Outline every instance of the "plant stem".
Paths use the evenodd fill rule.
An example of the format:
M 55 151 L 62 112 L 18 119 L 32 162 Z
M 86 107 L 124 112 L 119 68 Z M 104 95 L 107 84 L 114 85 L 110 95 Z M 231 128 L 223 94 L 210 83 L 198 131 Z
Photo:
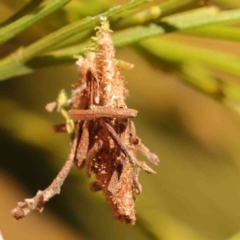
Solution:
M 196 63 L 183 63 L 178 74 L 184 78 L 184 83 L 188 83 L 197 89 L 200 90 L 213 98 L 223 102 L 227 99 L 228 101 L 239 102 L 240 100 L 240 86 L 230 83 L 224 82 L 214 77 L 203 65 Z
M 120 13 L 123 11 L 129 10 L 150 1 L 148 0 L 133 0 L 128 3 L 124 5 L 114 7 L 107 11 L 103 13 L 93 17 L 89 17 L 75 22 L 45 37 L 34 43 L 28 47 L 19 49 L 5 58 L 0 62 L 0 74 L 1 72 L 0 78 L 3 79 L 10 78 L 8 77 L 13 76 L 11 72 L 13 68 L 21 74 L 25 71 L 29 69 L 27 66 L 23 66 L 23 64 L 33 58 L 33 57 L 50 49 L 60 42 L 64 41 L 67 38 L 87 29 L 93 29 L 100 21 L 101 17 L 109 17 Z
M 240 69 L 239 67 L 240 63 L 240 59 L 232 55 L 220 53 L 216 51 L 199 48 L 183 44 L 177 43 L 173 41 L 161 39 L 150 39 L 140 43 L 138 45 L 153 55 L 164 61 L 169 62 L 173 64 L 180 64 L 183 62 L 195 62 L 200 63 L 213 68 L 233 74 L 240 77 Z
M 14 37 L 29 27 L 49 14 L 55 11 L 70 2 L 72 0 L 47 0 L 43 5 L 39 7 L 32 13 L 30 13 L 9 24 L 2 27 L 0 27 L 0 44 L 5 42 L 10 39 Z
M 198 64 L 192 63 L 182 64 L 179 70 L 175 72 L 185 84 L 187 84 L 199 91 L 218 101 L 228 108 L 233 111 L 239 115 L 240 113 L 240 86 L 236 85 L 230 83 L 224 82 L 216 78 L 204 67 Z
M 51 49 L 56 44 L 68 38 L 68 37 L 85 30 L 85 29 L 94 28 L 100 21 L 101 17 L 109 17 L 113 15 L 115 15 L 123 11 L 131 9 L 136 7 L 144 3 L 149 2 L 149 0 L 133 0 L 128 3 L 124 5 L 114 7 L 107 11 L 103 13 L 93 17 L 88 17 L 75 22 L 64 27 L 57 31 L 47 36 L 33 44 L 21 51 L 21 53 L 19 57 L 21 62 L 25 62 L 29 60 L 34 56 L 40 53 L 41 52 L 42 53 L 46 51 Z
M 238 27 L 232 26 L 215 25 L 211 26 L 203 27 L 198 27 L 198 28 L 181 31 L 181 33 L 198 36 L 212 38 L 220 40 L 218 39 L 220 39 L 232 41 L 240 41 L 240 32 Z
M 177 75 L 182 82 L 214 99 L 220 102 L 225 106 L 234 111 L 235 113 L 240 114 L 240 104 L 239 106 L 240 98 L 240 86 L 227 82 L 225 82 L 215 77 L 205 66 L 194 59 L 191 60 L 183 58 L 182 61 L 177 63 L 172 60 L 168 59 L 165 63 L 169 64 L 169 69 Z M 176 66 L 173 67 L 173 61 Z M 161 46 L 161 40 L 159 44 Z M 172 49 L 173 51 L 176 49 Z M 167 46 L 162 46 L 165 47 Z
M 211 24 L 223 22 L 235 21 L 240 19 L 240 10 L 231 10 L 215 13 L 217 10 L 210 8 L 203 8 L 185 13 L 181 16 L 177 15 L 170 17 L 164 18 L 160 23 L 156 24 L 152 23 L 147 26 L 140 26 L 134 27 L 114 33 L 113 36 L 114 43 L 116 47 L 125 46 L 149 38 L 156 36 L 163 35 L 167 33 L 187 29 L 193 29 L 194 27 L 211 25 Z M 14 53 L 4 59 L 0 63 L 0 80 L 4 80 L 10 77 L 28 73 L 35 70 L 31 68 L 32 63 L 23 65 L 24 63 L 36 56 L 41 52 L 51 46 L 62 38 L 62 36 L 59 32 L 64 32 L 64 37 L 73 32 L 76 32 L 76 25 L 73 30 L 71 25 L 52 34 L 44 38 L 24 49 Z M 67 57 L 67 62 L 74 55 L 83 53 L 82 44 L 60 51 L 65 51 L 61 52 L 50 53 L 48 56 L 48 61 L 53 63 L 59 57 L 62 63 Z M 238 60 L 230 55 L 226 56 L 232 60 L 226 65 L 228 69 L 227 71 L 234 71 L 239 73 L 238 66 Z M 97 17 L 93 17 L 91 21 L 87 19 L 79 27 L 84 29 L 95 21 L 98 21 Z M 218 62 L 218 53 L 215 54 L 213 58 Z M 104 14 L 106 15 L 113 14 L 114 9 Z M 34 60 L 34 67 L 35 68 L 38 62 Z M 56 34 L 57 40 L 51 35 Z M 207 51 L 205 58 L 207 59 L 208 53 Z M 217 63 L 224 65 L 225 59 L 222 63 Z M 204 57 L 200 51 L 200 56 Z M 212 61 L 212 65 L 215 65 L 214 61 Z M 40 66 L 43 62 L 40 61 Z M 40 60 L 41 56 L 37 59 Z M 119 13 L 119 7 L 117 9 Z M 45 60 L 47 56 L 44 56 Z M 15 71 L 12 71 L 13 67 Z M 219 54 L 223 57 L 223 55 Z
M 200 2 L 198 2 L 194 0 L 180 0 L 182 1 L 176 0 L 169 0 L 171 1 L 164 2 L 158 5 L 152 6 L 150 8 L 137 12 L 130 16 L 127 16 L 123 18 L 114 25 L 117 28 L 125 28 L 131 26 L 140 25 L 149 21 L 159 19 L 169 15 L 171 15 L 175 13 L 178 13 L 187 9 L 189 9 L 201 6 Z
M 24 5 L 20 10 L 15 13 L 10 17 L 0 24 L 0 27 L 6 26 L 8 24 L 12 23 L 12 22 L 17 20 L 29 12 L 32 11 L 44 1 L 45 0 L 34 0 Z
M 192 47 L 186 46 L 169 41 L 156 39 L 151 39 L 138 44 L 141 48 L 168 64 L 173 72 L 175 72 L 184 82 L 198 90 L 219 101 L 239 114 L 240 113 L 238 104 L 240 100 L 240 86 L 225 82 L 216 78 L 207 70 L 205 65 L 214 67 L 220 70 L 224 70 L 233 74 L 240 75 L 239 64 L 240 63 L 239 59 L 212 51 L 209 51 Z M 171 53 L 169 53 L 169 49 L 171 49 Z

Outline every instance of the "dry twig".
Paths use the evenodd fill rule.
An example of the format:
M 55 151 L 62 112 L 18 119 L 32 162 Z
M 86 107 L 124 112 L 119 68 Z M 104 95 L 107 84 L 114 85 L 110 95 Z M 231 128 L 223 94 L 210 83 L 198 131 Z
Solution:
M 47 188 L 43 191 L 38 191 L 35 197 L 34 197 L 30 199 L 26 199 L 22 202 L 18 202 L 18 206 L 14 209 L 13 209 L 11 213 L 14 218 L 18 220 L 24 217 L 32 210 L 37 209 L 41 212 L 43 211 L 43 207 L 45 203 L 46 202 L 55 195 L 60 193 L 60 189 L 69 173 L 70 170 L 73 164 L 73 161 L 75 157 L 75 155 L 77 144 L 78 135 L 77 134 L 72 144 L 71 150 L 69 155 L 65 164 L 60 171 L 57 176 L 48 188 Z

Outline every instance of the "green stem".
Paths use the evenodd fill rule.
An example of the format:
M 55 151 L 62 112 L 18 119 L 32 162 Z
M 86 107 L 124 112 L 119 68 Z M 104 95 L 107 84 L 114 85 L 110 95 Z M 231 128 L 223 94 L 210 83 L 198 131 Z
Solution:
M 147 26 L 139 26 L 120 31 L 113 34 L 113 39 L 116 47 L 119 47 L 131 44 L 145 39 L 175 31 L 187 29 L 210 24 L 240 20 L 240 10 L 231 10 L 215 13 L 215 10 L 211 8 L 204 8 L 188 12 L 188 14 L 184 13 L 181 19 L 178 15 L 166 18 L 158 24 L 150 24 Z M 26 59 L 30 59 L 37 55 L 40 51 L 31 52 L 36 48 L 32 46 L 39 46 L 39 42 L 44 40 L 44 45 L 46 38 L 40 40 L 36 43 L 23 50 L 13 54 L 0 62 L 0 80 L 4 80 L 10 77 L 28 73 L 34 70 L 38 61 L 45 66 L 46 66 L 40 57 L 24 65 L 24 56 L 28 55 Z M 42 57 L 53 63 L 59 57 L 61 64 L 66 59 L 67 63 L 72 56 L 83 52 L 82 45 L 76 45 L 76 46 L 62 50 L 65 52 L 57 52 Z M 227 71 L 231 68 L 231 73 L 234 69 L 238 74 L 240 70 L 237 71 L 238 59 L 228 55 L 231 60 L 226 66 L 228 66 Z M 213 58 L 218 62 L 218 53 L 215 54 Z M 223 64 L 223 66 L 227 60 L 223 60 L 222 62 L 215 65 Z M 206 52 L 206 60 L 209 52 Z M 212 59 L 212 65 L 215 64 Z M 50 34 L 50 42 L 52 38 Z M 205 10 L 205 16 L 203 15 Z M 200 54 L 202 57 L 201 50 Z
M 163 61 L 170 62 L 174 64 L 180 64 L 183 62 L 195 62 L 203 64 L 207 66 L 212 67 L 221 71 L 225 71 L 235 75 L 240 76 L 240 59 L 232 55 L 226 53 L 224 54 L 216 51 L 199 48 L 178 43 L 169 40 L 159 39 L 150 39 L 140 43 L 139 44 L 141 47 L 153 55 L 163 60 Z
M 240 92 L 240 86 L 236 85 L 230 83 L 224 82 L 214 77 L 206 68 L 200 65 L 193 62 L 191 63 L 183 63 L 178 70 L 174 70 L 176 73 L 185 84 L 189 85 L 199 91 L 220 102 L 225 106 L 232 110 L 238 114 L 239 114 Z
M 12 62 L 19 63 L 23 63 L 31 59 L 35 56 L 46 51 L 51 49 L 56 44 L 63 41 L 69 37 L 74 35 L 80 32 L 90 28 L 94 28 L 100 21 L 101 17 L 109 17 L 113 15 L 119 14 L 120 12 L 134 8 L 144 3 L 149 2 L 149 0 L 133 0 L 128 3 L 124 5 L 114 7 L 107 11 L 103 13 L 93 17 L 88 17 L 68 25 L 68 26 L 64 27 L 57 31 L 43 38 L 29 46 L 24 49 L 21 49 L 2 60 L 1 64 L 8 64 Z
M 43 18 L 53 12 L 70 2 L 72 0 L 47 0 L 43 5 L 38 7 L 34 12 L 26 15 L 11 23 L 0 28 L 0 44 L 5 42 L 10 39 L 14 37 L 23 31 L 27 28 L 31 26 L 35 23 Z
M 193 60 L 213 67 L 236 75 L 240 75 L 239 59 L 229 54 L 220 53 L 216 51 L 196 48 L 197 47 L 192 47 L 170 41 L 165 41 L 164 39 L 158 40 L 152 39 L 139 44 L 143 47 L 149 51 L 156 56 L 159 57 L 165 61 L 170 61 L 175 63 L 179 63 L 183 61 L 189 61 Z M 52 52 L 38 57 L 29 62 L 29 66 L 35 68 L 39 68 L 51 65 L 74 62 L 73 55 L 83 54 L 86 44 L 82 44 L 74 46 L 68 48 Z M 145 35 L 143 29 L 138 27 L 134 29 L 136 31 L 132 31 L 132 29 L 119 32 L 113 34 L 113 38 L 115 47 L 121 47 L 133 43 L 134 38 L 133 40 L 132 36 L 138 36 L 138 41 L 145 38 Z M 151 33 L 151 28 L 146 31 L 147 34 Z M 169 49 L 172 49 L 170 54 Z M 153 31 L 154 34 L 154 28 Z
M 7 25 L 8 24 L 12 23 L 12 22 L 17 20 L 22 17 L 29 12 L 32 11 L 44 1 L 42 0 L 34 0 L 30 2 L 23 6 L 20 10 L 15 13 L 10 17 L 6 20 L 0 24 L 0 28 Z
M 64 41 L 57 44 L 53 47 L 51 48 L 51 52 L 52 51 L 68 47 L 81 43 L 85 41 L 94 34 L 94 29 L 87 29 L 84 31 L 82 31 L 72 36 L 71 36 Z
M 204 59 L 202 56 L 199 56 L 200 52 L 205 51 L 202 49 L 198 49 L 191 47 L 187 47 L 180 44 L 172 43 L 170 41 L 156 40 L 149 40 L 139 44 L 142 48 L 159 59 L 164 61 L 164 63 L 168 65 L 169 69 L 174 72 L 184 83 L 192 87 L 216 100 L 220 102 L 232 110 L 233 110 L 239 114 L 240 90 L 240 86 L 231 83 L 225 82 L 213 76 L 204 64 L 206 61 L 206 56 L 208 56 L 211 59 L 213 56 L 211 51 L 208 55 L 205 54 L 208 52 L 203 52 Z M 222 54 L 215 57 L 220 57 L 220 60 L 215 62 L 218 63 L 225 60 L 230 60 Z M 215 60 L 213 59 L 207 63 L 211 63 Z M 169 53 L 169 49 L 171 49 L 171 53 Z M 239 61 L 235 64 L 239 65 Z M 221 64 L 219 68 L 223 65 Z
M 212 74 L 207 70 L 205 65 L 214 67 L 220 70 L 224 70 L 233 74 L 240 75 L 239 65 L 240 63 L 239 59 L 233 57 L 226 54 L 221 54 L 216 52 L 187 46 L 169 41 L 156 39 L 150 39 L 139 44 L 141 48 L 169 65 L 172 71 L 176 73 L 184 82 L 211 97 L 219 101 L 239 114 L 240 90 L 240 86 L 222 81 L 212 76 Z M 168 52 L 170 48 L 171 53 Z
M 193 62 L 194 63 L 183 63 L 180 67 L 180 71 L 178 71 L 178 75 L 182 76 L 184 79 L 184 81 L 197 89 L 202 91 L 202 92 L 207 94 L 213 98 L 221 101 L 225 101 L 227 99 L 228 101 L 239 102 L 240 100 L 240 86 L 225 82 L 222 81 L 214 77 L 203 65 L 199 64 L 197 64 Z
M 224 23 L 233 21 L 240 20 L 240 9 L 236 10 L 231 10 L 219 12 L 216 8 L 203 8 L 196 10 L 190 12 L 165 18 L 158 24 L 153 23 L 146 26 L 140 26 L 134 27 L 124 30 L 117 32 L 113 35 L 114 42 L 116 47 L 119 47 L 134 43 L 143 40 L 147 38 L 164 35 L 164 34 L 176 31 L 183 32 L 181 31 L 189 32 L 193 31 L 197 32 L 201 28 L 203 33 L 205 29 L 217 27 L 214 24 Z M 232 33 L 231 39 L 237 39 L 239 35 L 239 30 L 235 36 L 235 31 L 233 31 L 233 27 L 228 31 Z M 223 36 L 225 28 L 224 27 L 220 34 Z M 217 30 L 211 35 L 217 34 Z M 210 36 L 210 31 L 206 30 L 208 31 Z
M 187 9 L 195 8 L 200 6 L 202 5 L 199 1 L 193 0 L 180 0 L 182 1 L 176 0 L 169 0 L 171 1 L 164 2 L 158 5 L 152 6 L 150 8 L 137 12 L 130 16 L 127 16 L 122 19 L 115 24 L 116 29 L 117 28 L 125 28 L 131 26 L 140 25 L 150 21 L 162 18 L 166 16 L 171 15 L 175 13 L 178 13 Z
M 231 26 L 213 25 L 214 26 L 202 27 L 181 31 L 181 33 L 198 36 L 210 38 L 227 40 L 232 41 L 240 41 L 240 34 L 239 27 Z
M 176 0 L 169 0 L 171 1 L 163 2 L 163 3 L 159 5 L 159 7 L 161 11 L 160 18 L 167 16 L 187 10 L 198 7 L 202 6 L 204 5 L 200 2 L 202 1 L 190 0 L 180 0 L 182 1 Z

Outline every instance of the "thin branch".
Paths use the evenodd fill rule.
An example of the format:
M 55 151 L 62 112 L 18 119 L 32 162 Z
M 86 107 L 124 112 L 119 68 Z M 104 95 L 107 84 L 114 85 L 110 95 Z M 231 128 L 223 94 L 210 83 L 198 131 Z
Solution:
M 18 220 L 26 216 L 32 210 L 36 209 L 40 211 L 41 213 L 43 210 L 44 204 L 48 201 L 55 195 L 60 193 L 60 189 L 69 173 L 74 161 L 76 151 L 76 147 L 78 142 L 78 135 L 76 134 L 74 141 L 73 141 L 70 153 L 64 165 L 59 173 L 50 186 L 43 191 L 38 191 L 36 195 L 36 196 L 30 199 L 26 199 L 22 202 L 19 202 L 17 207 L 13 209 L 11 213 L 14 218 Z
M 105 122 L 101 119 L 100 118 L 100 123 L 107 131 L 116 145 L 118 146 L 120 151 L 126 156 L 131 164 L 136 165 L 142 169 L 146 172 L 151 174 L 155 174 L 156 172 L 143 161 L 139 161 L 131 154 L 127 148 L 122 142 L 112 126 L 106 122 Z
M 76 120 L 92 120 L 100 118 L 133 118 L 137 116 L 137 110 L 133 109 L 126 108 L 126 109 L 117 108 L 117 110 L 113 108 L 109 108 L 103 107 L 105 108 L 87 109 L 81 110 L 77 110 L 73 109 L 68 111 L 68 114 L 71 119 Z

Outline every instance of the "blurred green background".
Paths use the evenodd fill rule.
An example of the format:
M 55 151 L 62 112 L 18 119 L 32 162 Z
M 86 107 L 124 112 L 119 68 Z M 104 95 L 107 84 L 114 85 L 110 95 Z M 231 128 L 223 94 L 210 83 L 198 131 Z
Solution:
M 35 211 L 21 221 L 17 221 L 11 217 L 10 212 L 15 206 L 17 202 L 34 195 L 38 189 L 45 189 L 51 182 L 63 164 L 69 152 L 69 139 L 67 135 L 52 133 L 51 125 L 62 122 L 61 116 L 44 112 L 46 103 L 55 100 L 60 88 L 70 90 L 70 86 L 78 79 L 76 65 L 64 65 L 39 70 L 32 74 L 1 82 L 0 93 L 0 133 L 0 228 L 5 239 L 43 239 L 47 240 L 78 239 L 109 239 L 120 240 L 125 239 L 196 240 L 220 240 L 227 239 L 240 231 L 240 116 L 226 108 L 218 102 L 182 83 L 174 73 L 167 71 L 160 61 L 153 59 L 133 48 L 125 47 L 117 50 L 117 58 L 133 63 L 136 67 L 130 71 L 123 71 L 130 94 L 127 100 L 128 106 L 139 111 L 138 116 L 134 120 L 138 135 L 147 146 L 161 158 L 160 166 L 154 168 L 158 173 L 152 176 L 142 172 L 140 178 L 144 192 L 136 199 L 137 222 L 135 226 L 126 226 L 113 220 L 110 209 L 101 193 L 94 193 L 89 190 L 89 182 L 84 171 L 72 170 L 63 187 L 60 195 L 55 196 L 46 206 L 42 215 Z M 87 1 L 75 1 L 35 25 L 0 48 L 0 52 L 2 56 L 10 52 L 18 46 L 25 45 L 43 36 L 67 22 L 83 16 L 85 14 L 69 14 L 71 8 L 85 8 L 87 13 L 91 15 L 105 10 L 121 1 Z M 229 53 L 237 57 L 240 53 L 240 44 L 236 42 L 184 36 L 172 33 L 161 38 L 169 41 L 173 40 L 180 43 L 206 49 L 213 49 L 220 52 Z M 2 0 L 0 4 L 0 21 L 5 20 L 23 5 L 25 1 Z M 227 81 L 238 83 L 239 77 L 220 72 L 215 72 Z M 155 4 L 162 1 L 154 1 Z

